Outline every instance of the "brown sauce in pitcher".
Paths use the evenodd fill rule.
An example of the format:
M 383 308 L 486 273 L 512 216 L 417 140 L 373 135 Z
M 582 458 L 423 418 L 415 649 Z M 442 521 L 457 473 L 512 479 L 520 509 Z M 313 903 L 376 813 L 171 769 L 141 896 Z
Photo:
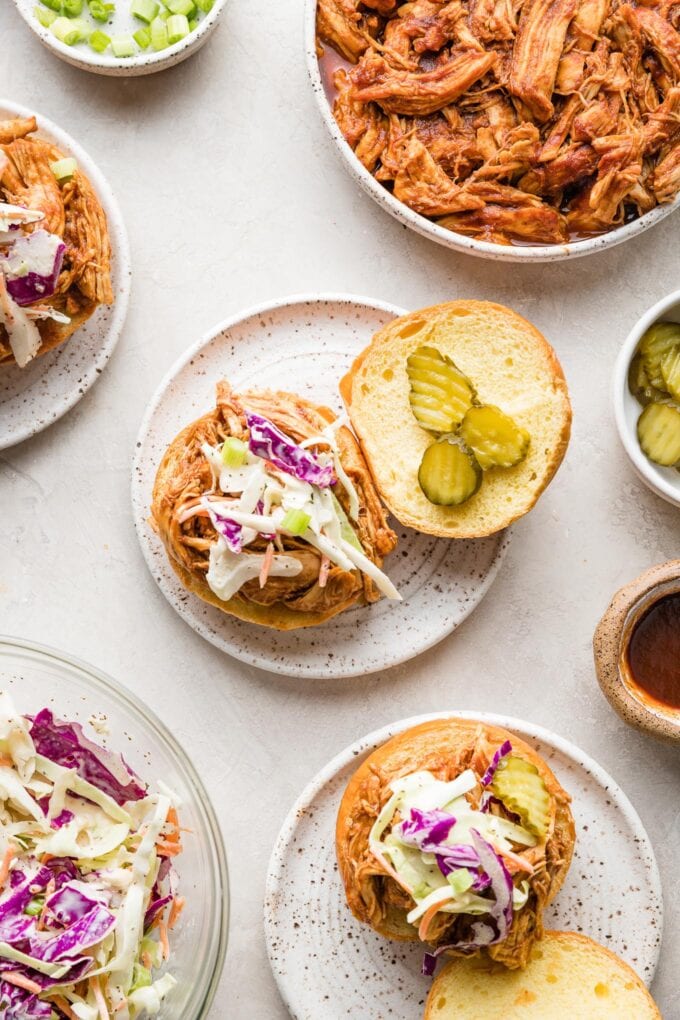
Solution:
M 680 710 L 680 592 L 675 592 L 659 598 L 635 624 L 628 643 L 626 656 L 631 680 L 644 699 L 665 708 Z

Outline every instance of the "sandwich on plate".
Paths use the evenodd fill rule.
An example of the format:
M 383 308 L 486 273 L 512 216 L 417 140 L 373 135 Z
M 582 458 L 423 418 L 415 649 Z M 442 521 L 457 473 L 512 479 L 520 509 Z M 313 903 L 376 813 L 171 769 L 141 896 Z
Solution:
M 348 904 L 354 916 L 387 938 L 422 942 L 426 949 L 422 971 L 431 975 L 441 954 L 467 957 L 483 951 L 509 969 L 525 968 L 535 943 L 543 934 L 543 913 L 562 886 L 572 858 L 576 831 L 569 806 L 570 799 L 542 758 L 527 743 L 502 728 L 476 720 L 447 718 L 428 721 L 398 734 L 367 757 L 351 779 L 340 802 L 336 831 L 336 853 Z
M 153 492 L 152 523 L 162 540 L 174 570 L 186 588 L 224 612 L 244 620 L 283 630 L 311 626 L 325 621 L 354 606 L 376 601 L 381 595 L 399 600 L 399 594 L 382 569 L 383 560 L 397 544 L 354 434 L 329 410 L 286 392 L 250 391 L 237 395 L 226 382 L 219 383 L 215 408 L 182 430 L 169 445 L 159 467 Z
M 25 367 L 31 360 L 63 344 L 102 304 L 111 305 L 114 299 L 111 281 L 111 252 L 106 217 L 93 186 L 76 161 L 47 140 L 37 137 L 35 117 L 0 121 L 0 362 Z

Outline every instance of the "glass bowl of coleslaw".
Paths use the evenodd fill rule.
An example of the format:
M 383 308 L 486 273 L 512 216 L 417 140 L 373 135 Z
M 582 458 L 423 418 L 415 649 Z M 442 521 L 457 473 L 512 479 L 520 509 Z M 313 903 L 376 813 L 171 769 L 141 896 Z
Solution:
M 100 671 L 65 654 L 20 638 L 0 637 L 0 779 L 15 785 L 14 796 L 0 790 L 0 995 L 11 1016 L 62 1017 L 91 1020 L 110 1014 L 130 1020 L 156 1015 L 161 1020 L 199 1020 L 207 1016 L 222 972 L 228 932 L 228 885 L 225 852 L 215 813 L 197 772 L 166 728 L 136 696 Z M 12 1006 L 14 995 L 29 1006 Z M 47 998 L 52 1012 L 42 1011 Z

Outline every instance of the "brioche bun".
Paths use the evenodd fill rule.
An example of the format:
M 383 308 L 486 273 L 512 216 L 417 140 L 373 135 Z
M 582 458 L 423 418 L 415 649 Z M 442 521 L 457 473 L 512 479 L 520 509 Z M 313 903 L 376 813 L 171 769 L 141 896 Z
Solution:
M 398 318 L 379 330 L 339 384 L 342 397 L 383 501 L 400 523 L 425 533 L 452 538 L 484 537 L 503 529 L 531 509 L 556 472 L 564 456 L 570 436 L 571 410 L 565 378 L 553 349 L 536 328 L 512 310 L 491 302 L 459 300 L 426 308 Z M 494 468 L 486 472 L 480 490 L 462 506 L 440 506 L 429 502 L 418 484 L 418 470 L 424 450 L 432 443 L 432 435 L 417 424 L 410 407 L 406 359 L 417 347 L 428 345 L 449 356 L 474 385 L 480 402 L 497 405 L 531 434 L 528 456 L 512 469 Z

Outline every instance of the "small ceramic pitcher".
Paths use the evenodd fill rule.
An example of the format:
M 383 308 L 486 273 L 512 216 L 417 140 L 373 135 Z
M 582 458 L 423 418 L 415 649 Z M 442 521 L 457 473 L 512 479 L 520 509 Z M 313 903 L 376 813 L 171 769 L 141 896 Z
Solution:
M 596 629 L 593 642 L 596 672 L 600 686 L 607 700 L 626 722 L 662 740 L 680 743 L 680 709 L 665 705 L 648 696 L 633 682 L 626 653 L 631 636 L 637 623 L 660 598 L 680 591 L 680 560 L 672 560 L 651 568 L 616 593 Z

